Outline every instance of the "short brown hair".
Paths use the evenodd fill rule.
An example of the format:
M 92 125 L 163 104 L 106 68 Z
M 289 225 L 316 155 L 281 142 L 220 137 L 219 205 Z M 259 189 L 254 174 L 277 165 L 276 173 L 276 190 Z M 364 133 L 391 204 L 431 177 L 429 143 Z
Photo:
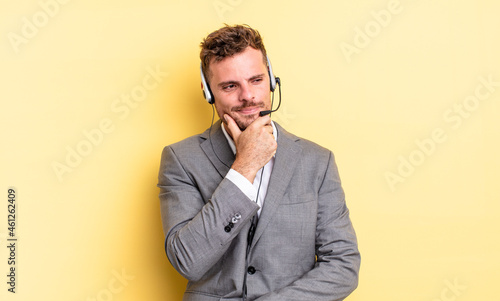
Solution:
M 262 52 L 264 64 L 267 64 L 267 56 L 263 41 L 258 31 L 245 24 L 246 25 L 234 25 L 232 26 L 225 24 L 225 26 L 210 34 L 204 39 L 200 45 L 201 47 L 200 57 L 202 64 L 202 68 L 206 78 L 208 81 L 209 69 L 209 64 L 213 57 L 216 62 L 223 60 L 224 58 L 232 56 L 245 50 L 249 46 Z

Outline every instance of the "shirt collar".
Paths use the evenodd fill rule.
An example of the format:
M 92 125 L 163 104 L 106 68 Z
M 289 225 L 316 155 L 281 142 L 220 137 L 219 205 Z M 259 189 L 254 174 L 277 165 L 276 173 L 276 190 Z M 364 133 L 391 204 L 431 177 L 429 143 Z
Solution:
M 235 153 L 236 155 L 236 148 L 233 140 L 226 130 L 224 124 L 221 124 L 222 130 L 226 138 L 231 149 L 234 155 Z M 271 121 L 271 123 L 273 130 L 273 135 L 276 141 L 277 141 L 277 131 L 275 125 L 273 121 Z

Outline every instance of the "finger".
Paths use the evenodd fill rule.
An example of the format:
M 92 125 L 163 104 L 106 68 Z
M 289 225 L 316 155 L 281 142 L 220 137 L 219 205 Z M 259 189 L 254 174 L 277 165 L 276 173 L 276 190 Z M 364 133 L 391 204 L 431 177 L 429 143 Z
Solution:
M 270 125 L 265 125 L 265 128 L 268 133 L 273 134 L 273 129 L 272 125 L 268 124 Z
M 224 114 L 224 118 L 227 124 L 228 129 L 229 133 L 235 142 L 237 140 L 241 133 L 241 131 L 236 123 L 228 114 Z
M 262 116 L 256 119 L 262 124 L 265 125 L 271 125 L 271 119 L 269 115 L 264 115 L 266 116 Z

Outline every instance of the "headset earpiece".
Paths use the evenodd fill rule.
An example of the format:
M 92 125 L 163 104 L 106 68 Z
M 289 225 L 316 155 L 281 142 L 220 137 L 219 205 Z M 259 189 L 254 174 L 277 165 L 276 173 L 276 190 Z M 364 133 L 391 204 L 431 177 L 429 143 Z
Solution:
M 200 63 L 200 74 L 202 82 L 203 89 L 203 93 L 204 97 L 210 105 L 214 103 L 214 98 L 210 88 L 206 79 L 203 72 L 202 63 Z
M 268 70 L 270 81 L 270 88 L 271 92 L 274 92 L 276 88 L 276 79 L 273 73 L 272 66 L 268 56 L 266 57 L 267 59 Z

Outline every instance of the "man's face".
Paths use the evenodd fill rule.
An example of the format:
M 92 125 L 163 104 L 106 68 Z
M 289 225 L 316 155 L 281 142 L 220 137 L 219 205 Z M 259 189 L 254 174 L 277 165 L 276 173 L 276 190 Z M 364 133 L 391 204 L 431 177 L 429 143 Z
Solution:
M 228 113 L 235 121 L 242 131 L 255 120 L 259 117 L 259 112 L 265 110 L 270 110 L 271 105 L 270 92 L 270 81 L 267 67 L 263 60 L 263 56 L 262 52 L 251 47 L 247 47 L 244 51 L 226 58 L 219 62 L 211 61 L 209 67 L 209 84 L 215 99 L 215 107 L 220 118 L 224 121 L 223 115 Z

